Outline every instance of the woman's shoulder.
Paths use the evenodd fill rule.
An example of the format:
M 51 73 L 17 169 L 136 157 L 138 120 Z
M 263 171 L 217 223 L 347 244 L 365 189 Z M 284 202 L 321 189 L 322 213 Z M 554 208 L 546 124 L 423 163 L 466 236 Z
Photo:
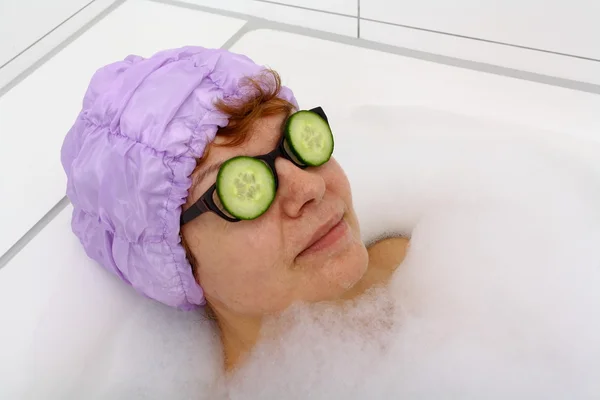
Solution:
M 377 285 L 386 284 L 389 280 L 394 272 L 403 261 L 410 245 L 410 239 L 405 237 L 392 237 L 380 240 L 368 246 L 367 249 L 369 257 L 369 263 L 367 271 L 361 280 L 346 294 L 345 298 L 353 298 L 360 295 L 372 287 Z
M 393 272 L 403 261 L 409 248 L 410 242 L 409 238 L 405 237 L 390 237 L 376 242 L 368 247 L 369 261 L 369 269 Z

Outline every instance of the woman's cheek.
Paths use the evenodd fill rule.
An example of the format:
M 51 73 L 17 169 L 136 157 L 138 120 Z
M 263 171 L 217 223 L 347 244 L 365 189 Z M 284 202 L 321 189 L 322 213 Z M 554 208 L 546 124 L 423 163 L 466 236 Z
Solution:
M 264 260 L 266 261 L 273 250 L 273 243 L 276 238 L 260 229 L 254 228 L 240 230 L 233 235 L 231 231 L 229 237 L 230 248 L 228 249 L 232 262 L 241 263 L 248 265 L 252 265 L 257 263 L 257 261 Z

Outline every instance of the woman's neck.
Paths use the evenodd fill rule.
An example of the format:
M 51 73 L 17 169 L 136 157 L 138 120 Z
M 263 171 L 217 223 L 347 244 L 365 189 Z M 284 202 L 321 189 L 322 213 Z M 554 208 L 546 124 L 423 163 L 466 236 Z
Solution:
M 215 309 L 223 343 L 225 371 L 230 372 L 243 363 L 259 339 L 264 318 L 235 315 L 225 310 Z M 395 270 L 405 258 L 409 245 L 409 238 L 389 238 L 376 243 L 368 248 L 369 258 L 369 266 L 363 278 L 351 289 L 338 300 L 343 301 L 352 299 L 362 294 L 373 286 L 387 283 Z
M 223 345 L 224 357 L 224 366 L 227 373 L 243 362 L 257 342 L 260 334 L 262 323 L 262 319 L 227 315 L 230 313 L 217 313 L 217 319 Z

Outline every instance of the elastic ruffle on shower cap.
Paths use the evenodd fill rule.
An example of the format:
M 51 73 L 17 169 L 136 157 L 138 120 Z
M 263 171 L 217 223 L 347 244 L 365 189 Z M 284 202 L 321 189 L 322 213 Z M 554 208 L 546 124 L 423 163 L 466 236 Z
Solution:
M 243 98 L 239 82 L 246 77 L 257 76 L 265 69 L 246 57 L 223 50 L 194 47 L 186 47 L 160 52 L 147 59 L 137 56 L 130 56 L 123 60 L 103 67 L 94 74 L 84 97 L 82 110 L 66 137 L 62 147 L 61 161 L 67 176 L 67 195 L 73 206 L 72 229 L 81 242 L 88 256 L 143 294 L 167 305 L 186 310 L 205 304 L 203 290 L 196 282 L 180 240 L 180 213 L 192 182 L 190 176 L 206 147 L 214 139 L 218 128 L 228 125 L 228 116 L 214 109 L 214 101 L 219 98 Z M 279 96 L 297 105 L 292 92 L 284 86 Z

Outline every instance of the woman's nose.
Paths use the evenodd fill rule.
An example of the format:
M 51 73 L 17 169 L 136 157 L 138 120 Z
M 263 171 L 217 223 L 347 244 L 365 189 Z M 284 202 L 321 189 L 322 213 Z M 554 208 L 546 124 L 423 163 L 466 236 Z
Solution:
M 322 176 L 313 170 L 308 169 L 304 170 L 296 166 L 288 160 L 279 157 L 276 161 L 276 166 L 279 183 L 277 195 L 280 197 L 280 203 L 285 214 L 293 218 L 299 217 L 302 213 L 307 205 L 312 203 L 319 204 L 324 196 L 326 188 L 325 182 Z

